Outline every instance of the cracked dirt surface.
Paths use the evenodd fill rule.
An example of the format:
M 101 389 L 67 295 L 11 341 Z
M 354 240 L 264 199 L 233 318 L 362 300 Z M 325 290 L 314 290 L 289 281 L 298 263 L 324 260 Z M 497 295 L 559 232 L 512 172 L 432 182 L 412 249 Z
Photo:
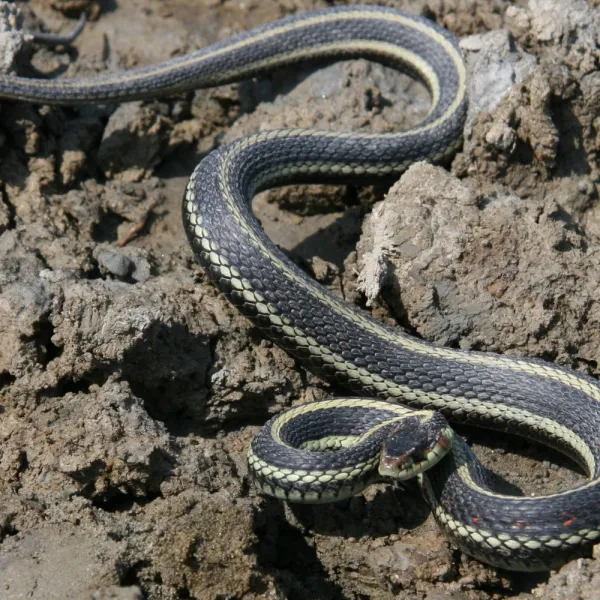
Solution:
M 145 103 L 63 109 L 1 103 L 0 118 L 0 597 L 103 599 L 270 598 L 481 600 L 508 598 L 597 598 L 600 557 L 582 558 L 549 575 L 511 574 L 487 567 L 456 552 L 444 540 L 416 491 L 376 486 L 347 502 L 323 507 L 294 507 L 257 496 L 248 479 L 244 453 L 261 423 L 283 408 L 336 393 L 260 335 L 215 292 L 191 254 L 181 225 L 180 204 L 187 178 L 199 159 L 222 142 L 261 129 L 296 127 L 389 131 L 416 123 L 428 110 L 426 90 L 403 75 L 361 60 L 325 66 L 276 72 L 267 78 Z M 459 36 L 469 65 L 471 108 L 463 147 L 447 170 L 417 164 L 389 191 L 376 188 L 309 186 L 270 191 L 256 198 L 253 206 L 269 235 L 317 280 L 355 304 L 426 339 L 453 346 L 542 357 L 598 376 L 600 123 L 600 14 L 597 2 L 546 0 L 524 2 L 410 0 L 384 3 L 431 17 Z M 151 63 L 183 53 L 285 15 L 342 2 L 318 0 L 35 0 L 0 4 L 2 66 L 25 75 L 90 76 Z M 533 494 L 566 488 L 582 479 L 560 456 L 521 440 L 460 430 L 509 489 Z M 35 48 L 13 27 L 67 32 L 84 8 L 93 18 L 72 48 Z

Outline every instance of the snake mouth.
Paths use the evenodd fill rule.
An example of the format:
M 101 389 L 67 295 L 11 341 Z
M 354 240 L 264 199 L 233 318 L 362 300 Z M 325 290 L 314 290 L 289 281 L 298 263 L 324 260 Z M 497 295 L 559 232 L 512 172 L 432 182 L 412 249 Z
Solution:
M 378 470 L 381 476 L 388 477 L 398 481 L 404 481 L 420 474 L 437 464 L 451 449 L 454 433 L 452 429 L 445 423 L 436 418 L 431 418 L 421 415 L 408 418 L 396 426 L 382 444 Z

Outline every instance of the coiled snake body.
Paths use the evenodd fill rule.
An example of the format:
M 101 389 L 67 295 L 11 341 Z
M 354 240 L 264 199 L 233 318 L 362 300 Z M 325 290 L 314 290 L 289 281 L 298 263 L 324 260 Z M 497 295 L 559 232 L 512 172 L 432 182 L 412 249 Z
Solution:
M 594 379 L 548 363 L 436 347 L 377 322 L 329 292 L 299 270 L 269 240 L 250 211 L 250 198 L 261 189 L 294 182 L 361 182 L 399 176 L 411 162 L 423 159 L 438 161 L 453 153 L 459 142 L 466 111 L 466 75 L 461 54 L 454 37 L 428 21 L 385 7 L 349 6 L 293 16 L 164 63 L 120 74 L 84 80 L 37 80 L 0 76 L 0 98 L 41 103 L 70 104 L 140 99 L 239 80 L 284 65 L 316 58 L 366 57 L 406 70 L 426 84 L 432 97 L 431 110 L 423 122 L 411 130 L 392 134 L 352 133 L 310 130 L 283 130 L 258 133 L 226 145 L 208 155 L 193 172 L 183 201 L 183 218 L 189 241 L 213 281 L 234 305 L 266 334 L 313 372 L 355 393 L 388 401 L 353 398 L 301 406 L 268 423 L 252 445 L 250 466 L 263 491 L 289 500 L 319 502 L 346 496 L 367 484 L 366 470 L 376 468 L 378 457 L 369 428 L 387 432 L 387 422 L 420 417 L 428 425 L 441 419 L 423 410 L 437 410 L 450 420 L 515 433 L 559 449 L 583 466 L 591 479 L 576 489 L 544 497 L 511 497 L 497 494 L 468 446 L 441 422 L 442 442 L 453 450 L 442 459 L 439 446 L 428 446 L 421 452 L 422 463 L 438 462 L 436 466 L 419 476 L 421 488 L 440 526 L 455 545 L 469 554 L 494 565 L 521 570 L 543 570 L 589 550 L 600 535 L 600 387 Z M 354 442 L 366 438 L 370 454 Z M 341 465 L 339 456 L 350 456 L 350 465 Z M 308 431 L 316 422 L 317 433 Z

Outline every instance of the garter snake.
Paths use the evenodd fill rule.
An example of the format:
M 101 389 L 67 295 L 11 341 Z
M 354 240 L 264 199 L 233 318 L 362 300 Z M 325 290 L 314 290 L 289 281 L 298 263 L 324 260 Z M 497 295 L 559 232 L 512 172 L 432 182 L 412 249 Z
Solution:
M 466 111 L 466 72 L 457 42 L 450 34 L 424 19 L 383 7 L 353 6 L 321 10 L 287 18 L 167 62 L 119 74 L 89 79 L 39 80 L 0 76 L 0 98 L 40 103 L 77 104 L 151 98 L 193 88 L 213 86 L 253 76 L 281 66 L 318 58 L 366 57 L 407 71 L 425 83 L 431 94 L 431 112 L 418 126 L 403 132 L 383 134 L 337 132 L 299 129 L 261 132 L 224 145 L 203 159 L 191 176 L 183 202 L 183 220 L 190 243 L 213 281 L 232 303 L 263 332 L 313 372 L 357 394 L 386 400 L 390 411 L 408 412 L 396 402 L 420 412 L 431 408 L 451 420 L 514 433 L 559 449 L 583 466 L 591 479 L 575 489 L 539 498 L 502 496 L 491 489 L 487 473 L 458 435 L 446 437 L 453 450 L 419 478 L 422 491 L 444 533 L 463 551 L 491 564 L 518 570 L 543 570 L 588 551 L 600 536 L 600 386 L 593 378 L 537 360 L 440 348 L 390 328 L 352 307 L 305 275 L 268 239 L 250 210 L 250 198 L 261 189 L 293 182 L 360 182 L 397 177 L 415 160 L 439 161 L 451 154 L 458 146 Z M 321 462 L 316 471 L 287 464 L 281 457 L 293 449 L 283 434 L 298 419 L 307 424 L 309 411 L 318 411 L 325 449 L 345 444 L 346 436 L 326 427 L 337 422 L 335 410 L 345 411 L 346 419 L 361 420 L 366 409 L 382 410 L 381 401 L 352 399 L 299 407 L 268 424 L 250 452 L 250 463 L 264 491 L 293 500 L 328 500 L 341 490 L 330 483 L 337 479 L 336 452 L 312 452 Z M 308 454 L 314 439 L 297 450 Z M 355 456 L 356 465 L 373 460 Z M 316 492 L 306 485 L 316 480 Z

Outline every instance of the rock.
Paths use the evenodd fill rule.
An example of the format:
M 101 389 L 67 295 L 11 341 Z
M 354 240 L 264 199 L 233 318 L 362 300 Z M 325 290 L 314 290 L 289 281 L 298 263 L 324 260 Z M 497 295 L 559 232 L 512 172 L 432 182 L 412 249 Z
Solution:
M 0 73 L 7 74 L 15 73 L 15 62 L 24 44 L 24 38 L 22 30 L 23 26 L 23 16 L 18 6 L 4 2 L 0 2 Z
M 525 7 L 510 6 L 506 11 L 506 27 L 514 37 L 513 53 L 524 56 L 523 48 L 536 57 L 539 66 L 533 71 L 528 67 L 525 71 L 526 77 L 512 87 L 493 112 L 485 108 L 472 122 L 466 132 L 464 149 L 453 165 L 453 172 L 459 176 L 475 178 L 477 187 L 484 192 L 499 185 L 511 190 L 522 198 L 541 199 L 552 195 L 571 213 L 576 221 L 585 225 L 590 233 L 598 234 L 596 199 L 600 179 L 599 148 L 596 123 L 600 105 L 596 66 L 600 58 L 597 41 L 600 36 L 600 10 L 581 0 L 572 3 L 561 0 L 530 1 Z M 470 72 L 477 82 L 478 72 L 484 81 L 486 74 L 485 66 L 481 73 L 476 67 Z M 470 38 L 461 43 L 469 46 Z
M 172 124 L 159 103 L 155 103 L 150 106 L 139 102 L 130 102 L 120 105 L 111 116 L 105 129 L 98 152 L 98 160 L 107 177 L 115 177 L 127 181 L 138 181 L 154 167 L 161 159 L 168 144 L 169 136 L 169 130 Z
M 593 600 L 597 597 L 600 584 L 600 547 L 596 546 L 594 550 L 594 559 L 579 559 L 571 562 L 552 575 L 548 582 L 537 587 L 532 594 L 534 598 L 552 598 L 558 600 L 569 600 L 576 598 L 583 600 Z
M 52 476 L 56 482 L 61 480 L 60 474 L 66 474 L 83 496 L 107 500 L 120 495 L 143 498 L 157 492 L 176 460 L 168 435 L 163 425 L 149 418 L 140 399 L 136 398 L 126 384 L 110 379 L 103 386 L 92 385 L 86 394 L 69 394 L 56 405 L 56 417 L 47 419 L 52 432 L 48 439 L 49 445 L 47 459 L 54 454 L 54 462 L 47 462 L 45 478 Z M 42 454 L 45 450 L 41 442 L 35 451 L 29 450 L 29 455 Z
M 130 274 L 134 266 L 132 261 L 127 257 L 119 253 L 100 248 L 93 253 L 98 262 L 105 270 L 121 279 L 127 278 Z
M 418 164 L 410 168 L 366 221 L 358 248 L 359 284 L 369 300 L 373 300 L 383 285 L 391 289 L 395 312 L 426 340 L 473 349 L 491 351 L 510 351 L 529 356 L 552 356 L 559 363 L 584 366 L 595 360 L 600 343 L 594 334 L 595 326 L 581 334 L 582 318 L 588 324 L 600 320 L 595 283 L 600 276 L 600 247 L 582 232 L 556 202 L 550 199 L 542 203 L 527 203 L 510 194 L 486 196 L 459 182 L 441 168 Z M 569 292 L 578 289 L 576 296 Z
M 465 52 L 469 77 L 469 105 L 467 119 L 467 132 L 474 118 L 481 112 L 494 110 L 514 85 L 520 83 L 533 72 L 537 64 L 537 59 L 533 55 L 516 50 L 509 35 L 505 30 L 496 30 L 488 33 L 475 35 L 462 39 L 460 43 L 463 52 Z

